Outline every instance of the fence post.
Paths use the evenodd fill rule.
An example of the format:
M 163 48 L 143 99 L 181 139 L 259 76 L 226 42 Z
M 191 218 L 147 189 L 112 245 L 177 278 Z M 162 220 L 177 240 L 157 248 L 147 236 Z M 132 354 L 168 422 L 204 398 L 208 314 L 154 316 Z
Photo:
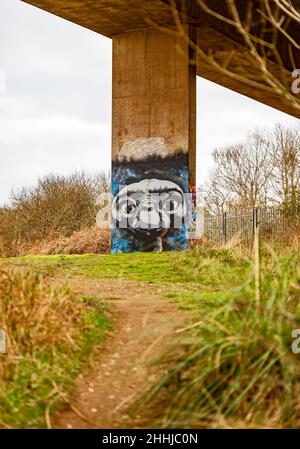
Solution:
M 261 212 L 261 209 L 256 208 L 256 228 L 258 228 L 260 224 L 259 213 L 260 210 Z
M 227 242 L 227 212 L 223 212 L 222 221 L 222 231 L 225 245 Z
M 253 231 L 253 238 L 255 235 L 256 231 L 258 227 L 259 222 L 258 217 L 258 208 L 254 208 L 252 211 L 252 215 Z

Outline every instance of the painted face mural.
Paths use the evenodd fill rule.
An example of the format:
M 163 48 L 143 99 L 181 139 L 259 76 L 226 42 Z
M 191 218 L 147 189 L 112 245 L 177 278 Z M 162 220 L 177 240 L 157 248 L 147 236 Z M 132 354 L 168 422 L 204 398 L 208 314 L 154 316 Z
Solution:
M 131 144 L 128 143 L 121 149 L 118 160 L 114 161 L 113 166 L 112 187 L 114 198 L 112 205 L 112 252 L 156 251 L 169 250 L 182 250 L 188 248 L 188 224 L 190 211 L 188 189 L 188 159 L 186 153 L 179 152 L 169 157 L 164 146 L 159 139 L 138 139 Z M 137 140 L 143 148 L 142 154 L 137 148 Z

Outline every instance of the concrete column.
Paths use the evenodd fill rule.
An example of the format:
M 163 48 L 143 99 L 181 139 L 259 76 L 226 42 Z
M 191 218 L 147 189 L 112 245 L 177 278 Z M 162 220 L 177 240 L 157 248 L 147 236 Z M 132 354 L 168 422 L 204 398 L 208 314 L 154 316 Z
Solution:
M 188 243 L 186 215 L 180 226 L 180 220 L 189 208 L 188 201 L 188 193 L 195 179 L 196 122 L 196 68 L 190 63 L 191 51 L 187 42 L 175 36 L 155 30 L 145 30 L 120 35 L 113 38 L 113 87 L 112 152 L 113 159 L 112 174 L 112 187 L 114 198 L 112 206 L 113 227 L 112 232 L 112 252 L 178 250 L 187 248 Z M 180 207 L 178 203 L 180 195 L 185 196 Z

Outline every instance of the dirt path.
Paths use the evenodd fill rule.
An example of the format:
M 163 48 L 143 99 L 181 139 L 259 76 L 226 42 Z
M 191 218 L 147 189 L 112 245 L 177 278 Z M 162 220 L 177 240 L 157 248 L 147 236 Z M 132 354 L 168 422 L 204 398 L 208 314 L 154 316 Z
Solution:
M 162 289 L 148 284 L 131 281 L 100 280 L 95 282 L 88 281 L 84 282 L 72 280 L 71 285 L 74 290 L 87 295 L 103 296 L 115 313 L 115 330 L 107 339 L 103 347 L 98 351 L 91 369 L 85 373 L 78 379 L 75 393 L 70 402 L 70 406 L 54 420 L 53 427 L 60 428 L 92 428 L 151 427 L 151 420 L 157 412 L 157 404 L 154 409 L 145 409 L 137 416 L 133 417 L 128 415 L 128 408 L 142 395 L 144 391 L 162 375 L 163 368 L 153 365 L 153 359 L 157 358 L 167 348 L 168 342 L 175 329 L 184 325 L 185 318 L 183 313 L 178 310 L 175 305 L 161 298 Z

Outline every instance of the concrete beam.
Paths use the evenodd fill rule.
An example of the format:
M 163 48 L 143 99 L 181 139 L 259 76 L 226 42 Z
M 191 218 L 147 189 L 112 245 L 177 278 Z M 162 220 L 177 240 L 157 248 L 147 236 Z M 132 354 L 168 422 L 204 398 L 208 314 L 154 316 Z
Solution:
M 221 66 L 226 67 L 233 75 L 228 77 L 224 72 L 209 64 L 199 56 L 197 60 L 197 75 L 215 83 L 239 93 L 295 117 L 300 118 L 300 113 L 299 109 L 293 106 L 288 98 L 266 90 L 267 86 L 262 75 L 253 64 L 249 58 L 249 51 L 238 43 L 215 30 L 208 27 L 197 28 L 197 40 L 198 46 L 205 54 L 209 54 L 213 48 L 213 57 Z M 291 71 L 279 67 L 276 63 L 269 61 L 268 67 L 271 73 L 290 91 L 292 83 Z M 261 84 L 262 88 L 256 88 L 246 81 L 251 78 Z M 244 75 L 244 82 L 233 76 L 235 75 Z M 228 55 L 234 54 L 234 58 L 228 63 Z
M 174 23 L 173 17 L 170 9 L 167 4 L 160 0 L 68 0 L 21 0 L 32 5 L 56 15 L 67 20 L 111 38 L 116 35 L 132 31 L 143 29 L 148 26 L 146 22 L 149 19 L 164 26 L 168 26 Z
M 115 36 L 134 31 L 146 29 L 151 29 L 151 22 L 170 29 L 174 28 L 174 18 L 168 0 L 40 0 L 21 0 L 82 26 L 112 38 Z M 253 72 L 253 65 L 244 63 L 245 57 L 249 52 L 240 36 L 235 29 L 207 14 L 200 8 L 196 0 L 176 0 L 183 22 L 198 28 L 198 45 L 205 51 L 212 51 L 216 57 L 228 59 L 228 54 L 234 48 L 243 67 L 253 73 L 254 78 L 259 77 L 260 73 Z M 225 74 L 220 74 L 215 67 L 207 65 L 199 58 L 197 74 L 209 80 L 294 116 L 300 118 L 299 109 L 295 108 L 291 102 L 280 95 L 268 92 L 263 89 L 254 88 Z M 273 63 L 274 73 L 279 74 L 281 80 L 289 88 L 292 82 L 291 77 L 292 68 L 290 55 L 289 42 L 282 33 L 278 34 L 277 49 L 283 62 L 285 70 Z M 226 2 L 221 2 L 217 0 L 206 0 L 212 9 L 226 16 Z M 300 39 L 300 27 L 295 23 L 290 23 L 287 30 L 292 35 L 297 43 Z M 236 4 L 242 17 L 244 17 L 248 2 L 241 0 L 236 0 Z M 293 49 L 293 60 L 296 67 L 300 67 L 300 50 Z M 233 73 L 238 73 L 240 64 L 234 64 L 232 68 Z M 259 0 L 257 0 L 257 10 L 260 6 Z M 257 30 L 258 36 L 261 30 Z

